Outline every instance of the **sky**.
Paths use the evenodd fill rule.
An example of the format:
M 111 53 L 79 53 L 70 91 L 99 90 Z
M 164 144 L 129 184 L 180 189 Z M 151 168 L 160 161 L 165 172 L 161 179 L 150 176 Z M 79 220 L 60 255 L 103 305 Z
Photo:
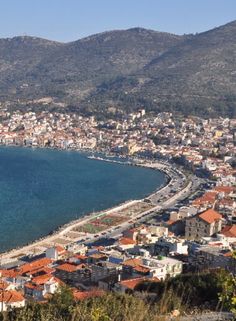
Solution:
M 164 31 L 177 34 L 192 33 L 197 33 L 205 31 L 224 24 L 231 21 L 236 20 L 236 0 L 0 0 L 0 38 L 3 38 L 26 35 L 35 36 L 63 42 L 67 42 L 79 39 L 89 35 L 105 31 L 117 29 L 126 29 L 134 27 L 142 27 L 159 31 Z

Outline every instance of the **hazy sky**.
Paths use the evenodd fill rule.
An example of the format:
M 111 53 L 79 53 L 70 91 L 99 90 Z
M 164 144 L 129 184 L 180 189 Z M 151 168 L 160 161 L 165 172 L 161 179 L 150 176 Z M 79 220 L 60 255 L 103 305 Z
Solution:
M 201 32 L 229 22 L 236 19 L 236 0 L 0 0 L 0 37 L 10 37 L 26 34 L 65 42 L 75 40 L 91 34 L 114 29 L 125 29 L 137 26 L 161 31 L 165 31 L 179 34 Z

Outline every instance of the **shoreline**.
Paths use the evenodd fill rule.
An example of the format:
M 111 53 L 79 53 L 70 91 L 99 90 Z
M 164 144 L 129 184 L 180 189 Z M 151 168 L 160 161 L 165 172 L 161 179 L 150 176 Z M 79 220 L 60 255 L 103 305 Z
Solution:
M 128 200 L 122 203 L 113 206 L 113 207 L 96 212 L 86 214 L 77 219 L 70 221 L 69 222 L 57 227 L 57 228 L 46 235 L 39 238 L 25 245 L 20 246 L 0 253 L 1 259 L 1 265 L 16 261 L 22 257 L 26 255 L 31 255 L 34 251 L 36 247 L 42 247 L 44 243 L 48 242 L 52 242 L 57 237 L 63 236 L 66 232 L 70 232 L 71 230 L 79 225 L 84 225 L 88 220 L 94 219 L 100 215 L 103 216 L 122 209 L 128 208 L 129 206 L 143 202 L 145 199 L 149 199 L 158 192 L 167 187 L 171 183 L 171 178 L 167 171 L 165 171 L 163 167 L 164 165 L 157 161 L 154 161 L 155 167 L 151 166 L 153 163 L 148 162 L 141 159 L 141 163 L 127 163 L 126 161 L 120 162 L 115 160 L 103 159 L 99 159 L 102 161 L 112 162 L 116 162 L 120 164 L 134 166 L 150 168 L 150 169 L 162 171 L 165 175 L 166 178 L 164 183 L 157 189 L 153 192 L 147 196 L 141 199 L 135 200 Z M 73 242 L 68 242 L 71 244 L 79 242 L 77 241 Z M 109 229 L 113 229 L 113 226 L 110 226 Z M 85 156 L 89 159 L 89 154 Z M 40 254 L 40 251 L 36 254 Z M 11 147 L 16 147 L 15 145 Z M 165 164 L 165 169 L 167 167 Z M 82 152 L 86 153 L 85 151 Z

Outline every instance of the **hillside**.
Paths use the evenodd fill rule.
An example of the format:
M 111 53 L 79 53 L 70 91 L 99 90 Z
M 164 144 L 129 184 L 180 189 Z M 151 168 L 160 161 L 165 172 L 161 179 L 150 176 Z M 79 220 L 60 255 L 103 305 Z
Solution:
M 129 112 L 142 106 L 149 110 L 161 111 L 168 110 L 184 114 L 236 116 L 236 21 L 201 34 L 181 36 L 139 28 L 106 32 L 88 37 L 77 41 L 65 44 L 32 37 L 17 37 L 10 39 L 0 39 L 0 100 L 3 104 L 7 101 L 10 108 L 31 108 L 35 109 L 58 108 L 75 112 L 92 113 L 107 116 Z M 43 105 L 32 103 L 32 99 L 38 99 L 51 96 L 53 101 L 48 105 Z
M 34 37 L 23 36 L 25 37 L 17 37 L 4 39 L 0 39 L 0 83 L 1 95 L 6 96 L 10 99 L 14 99 L 14 94 L 16 93 L 16 89 L 22 85 L 27 82 L 28 74 L 29 70 L 32 70 L 42 59 L 46 55 L 52 52 L 56 49 L 61 47 L 62 45 L 56 42 L 46 40 Z
M 79 321 L 164 321 L 174 320 L 183 321 L 231 321 L 235 320 L 235 305 L 232 299 L 234 292 L 230 285 L 233 279 L 226 271 L 215 270 L 207 273 L 199 274 L 187 274 L 161 282 L 147 280 L 139 284 L 133 289 L 127 289 L 125 293 L 121 293 L 107 292 L 94 288 L 84 292 L 80 289 L 70 288 L 64 285 L 58 288 L 56 292 L 52 295 L 48 295 L 46 300 L 36 302 L 28 301 L 26 306 L 22 308 L 13 308 L 4 313 L 0 313 L 0 320 L 10 321 L 27 321 L 31 320 L 44 321 L 70 321 L 74 320 Z
M 236 116 L 236 21 L 224 26 L 186 39 L 182 42 L 172 47 L 166 52 L 151 61 L 147 64 L 137 73 L 123 79 L 106 85 L 106 89 L 100 88 L 88 99 L 93 101 L 92 105 L 106 103 L 108 107 L 111 103 L 120 106 L 135 107 L 145 106 L 147 109 L 160 111 L 165 110 L 184 113 L 185 115 L 194 114 L 202 116 Z

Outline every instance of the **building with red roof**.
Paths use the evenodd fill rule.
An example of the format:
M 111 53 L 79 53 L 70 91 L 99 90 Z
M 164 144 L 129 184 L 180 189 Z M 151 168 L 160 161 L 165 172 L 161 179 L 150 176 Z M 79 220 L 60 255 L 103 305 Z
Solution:
M 6 311 L 10 309 L 8 308 L 20 308 L 25 306 L 25 301 L 26 301 L 23 295 L 19 291 L 11 290 L 3 290 L 3 293 L 1 290 L 0 297 L 0 301 L 1 311 Z
M 48 275 L 44 274 L 46 275 L 40 275 L 34 278 L 30 281 L 26 283 L 25 282 L 24 288 L 25 296 L 28 298 L 34 298 L 35 300 L 42 301 L 46 295 L 53 294 L 58 288 L 60 284 L 63 284 L 59 279 L 49 274 Z
M 52 260 L 48 258 L 42 258 L 37 260 L 30 262 L 32 263 L 27 263 L 19 267 L 18 271 L 20 275 L 33 274 L 34 272 L 35 271 L 46 267 L 52 263 Z
M 209 209 L 207 210 L 197 214 L 193 217 L 187 218 L 186 222 L 185 231 L 185 238 L 188 239 L 193 239 L 198 240 L 202 238 L 203 237 L 209 237 L 215 234 L 220 232 L 222 227 L 222 215 L 213 209 Z
M 97 289 L 92 289 L 88 291 L 80 291 L 76 289 L 77 290 L 73 290 L 73 296 L 76 302 L 77 301 L 81 301 L 90 298 L 95 297 L 99 297 L 104 295 L 106 293 L 103 290 L 99 289 L 95 288 Z
M 222 229 L 221 234 L 223 234 L 225 237 L 230 238 L 236 238 L 236 224 L 232 224 L 234 225 L 227 225 Z
M 115 291 L 119 292 L 124 293 L 128 291 L 135 291 L 136 286 L 137 286 L 142 283 L 146 281 L 151 282 L 160 282 L 160 280 L 159 279 L 154 277 L 154 278 L 139 277 L 137 278 L 129 279 L 120 281 L 116 284 L 115 289 Z

